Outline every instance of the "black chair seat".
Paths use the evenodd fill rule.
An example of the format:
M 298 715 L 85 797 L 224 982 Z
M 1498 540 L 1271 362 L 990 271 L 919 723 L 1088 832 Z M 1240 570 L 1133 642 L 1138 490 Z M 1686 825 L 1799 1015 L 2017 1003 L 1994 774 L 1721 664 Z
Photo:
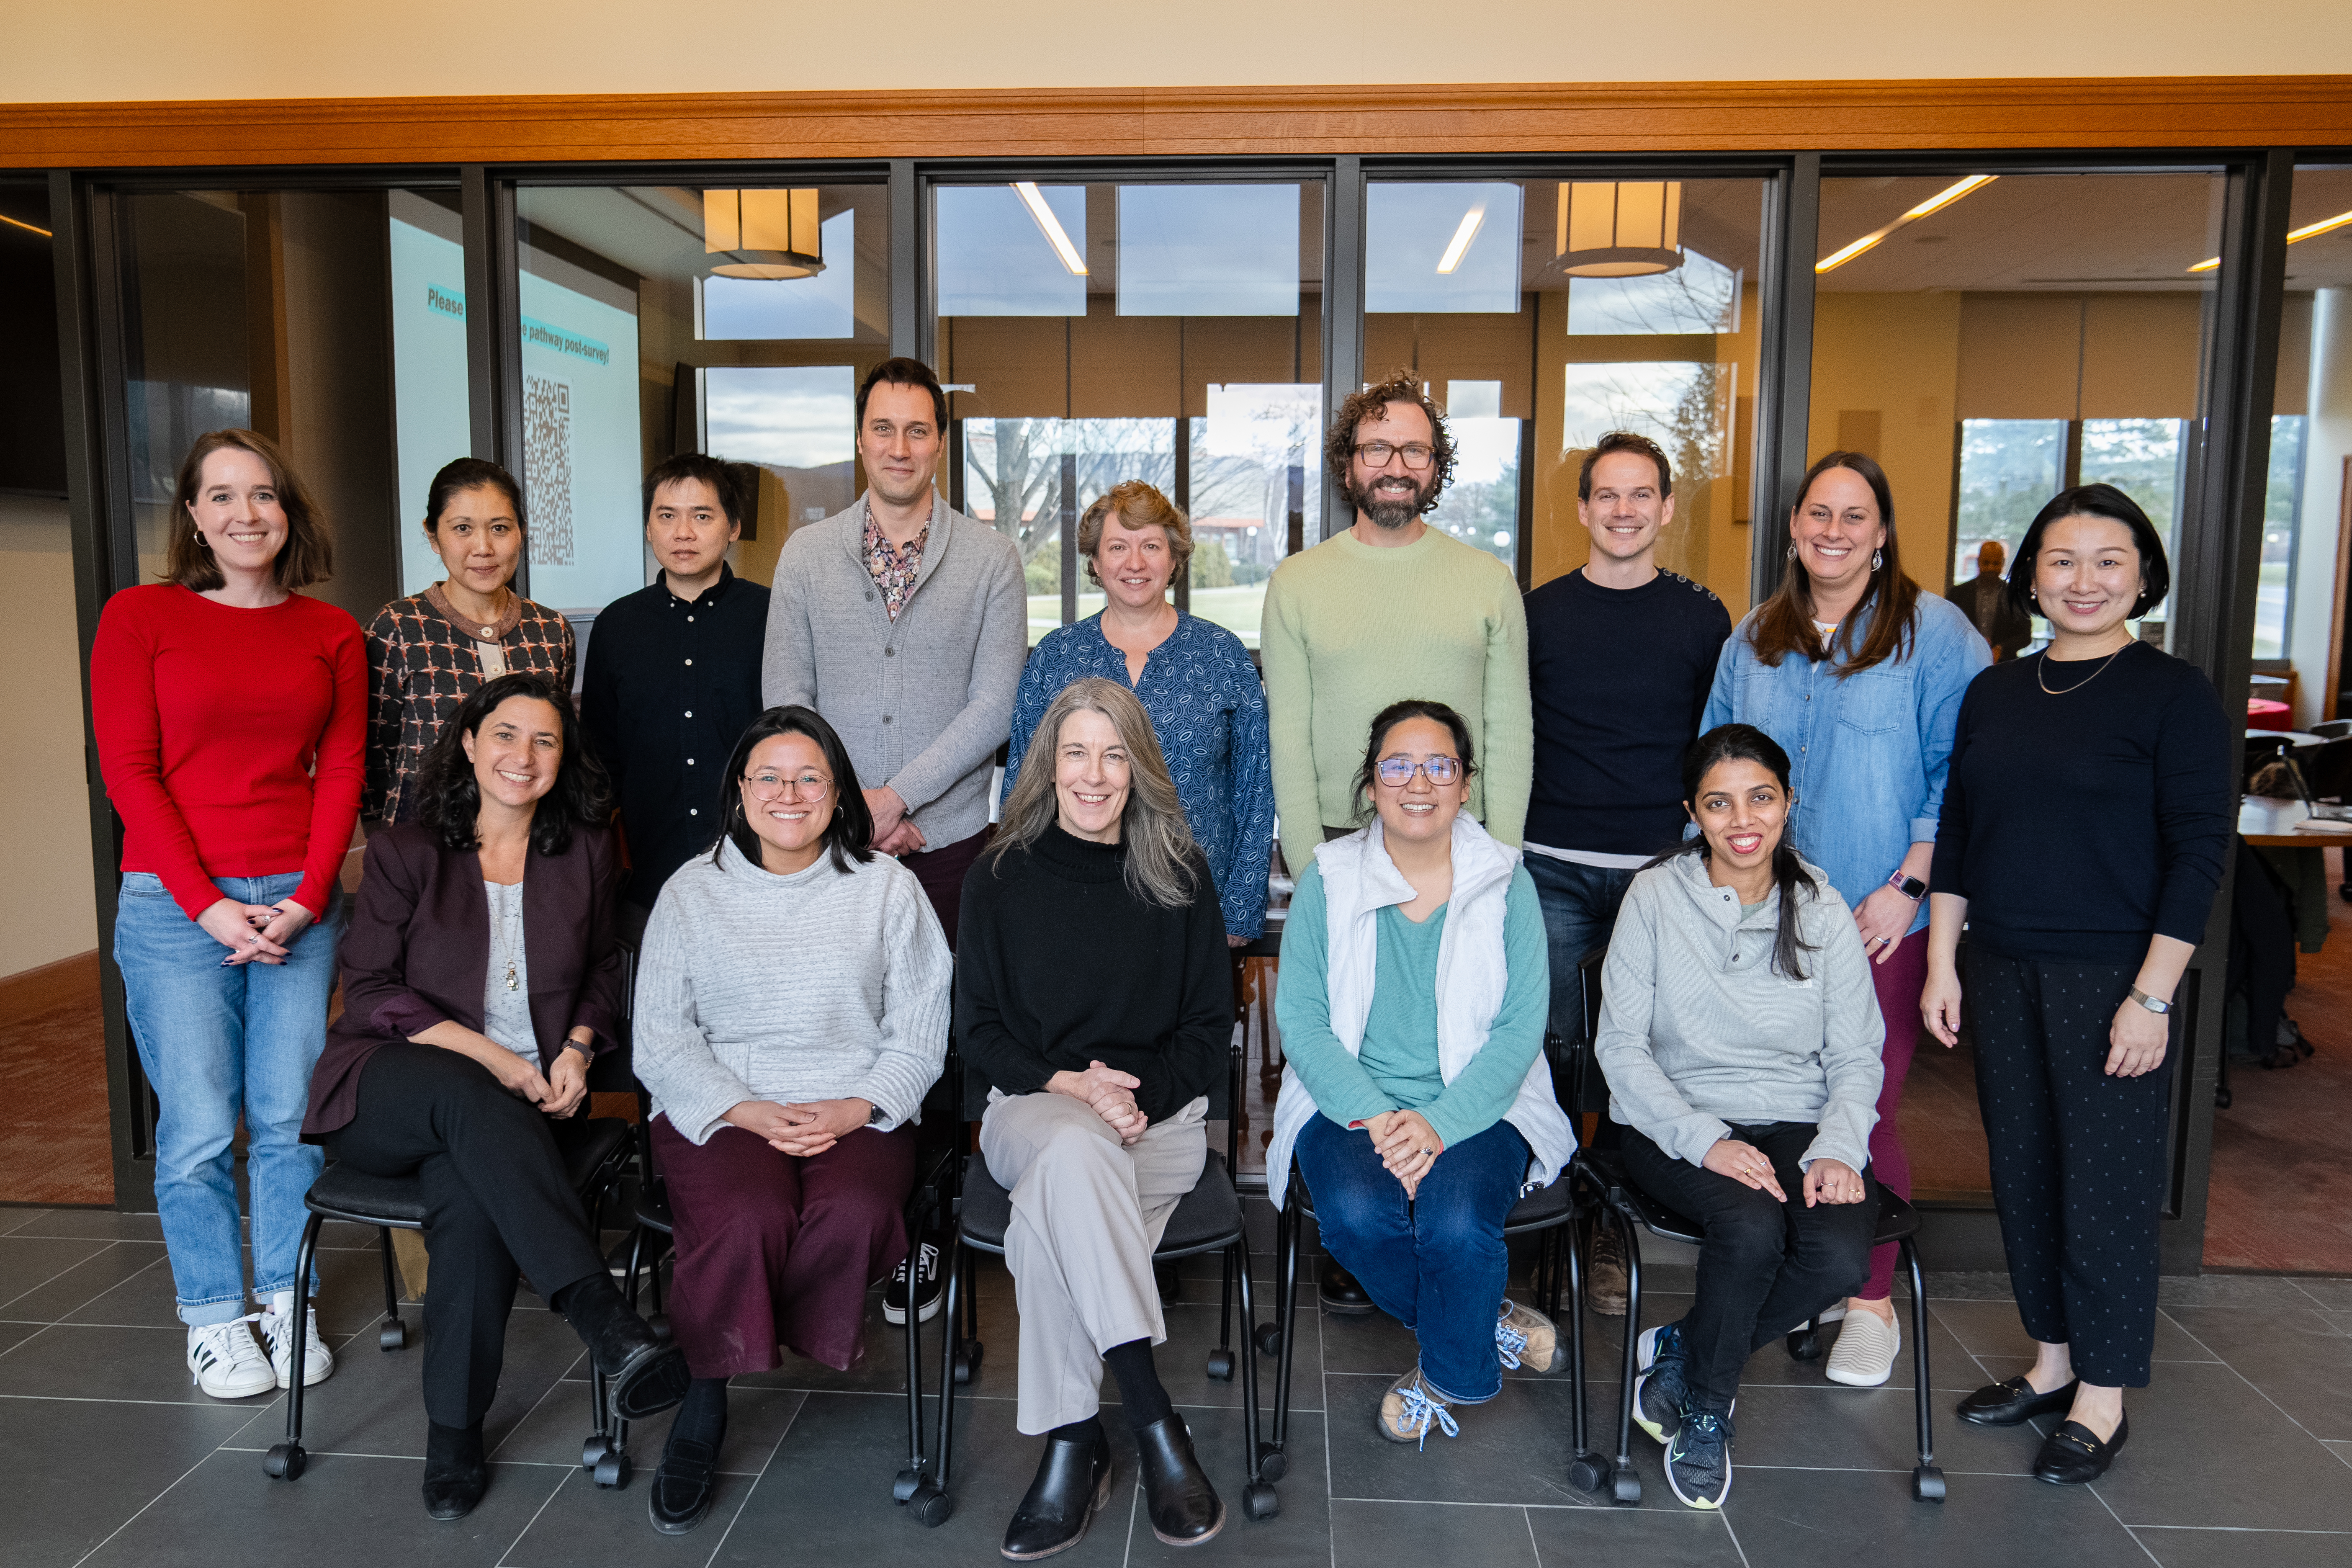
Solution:
M 1633 1181 L 1616 1150 L 1588 1149 L 1580 1152 L 1580 1163 L 1602 1186 L 1606 1200 L 1658 1237 L 1697 1246 L 1703 1241 L 1703 1227 L 1696 1221 L 1654 1198 Z M 1910 1203 L 1881 1185 L 1877 1228 L 1873 1246 L 1895 1243 L 1915 1236 L 1919 1228 L 1918 1215 Z
M 422 1229 L 426 1222 L 425 1203 L 420 1183 L 414 1176 L 384 1177 L 367 1174 L 343 1162 L 329 1166 L 307 1194 L 306 1205 L 310 1211 L 329 1218 L 390 1228 Z M 566 1182 L 576 1191 L 583 1190 L 625 1150 L 632 1133 L 629 1123 L 616 1119 L 599 1118 L 586 1123 L 586 1134 L 566 1152 Z
M 1559 1224 L 1570 1215 L 1574 1208 L 1574 1198 L 1570 1184 L 1564 1173 L 1549 1184 L 1521 1197 L 1506 1218 L 1503 1233 L 1507 1237 L 1528 1231 L 1546 1229 Z
M 1179 1204 L 1153 1256 L 1166 1261 L 1230 1247 L 1244 1226 L 1242 1205 L 1221 1152 L 1210 1151 L 1199 1183 Z M 961 1216 L 964 1243 L 983 1251 L 1001 1255 L 1012 1215 L 1011 1196 L 988 1170 L 984 1158 L 972 1157 L 966 1163 Z

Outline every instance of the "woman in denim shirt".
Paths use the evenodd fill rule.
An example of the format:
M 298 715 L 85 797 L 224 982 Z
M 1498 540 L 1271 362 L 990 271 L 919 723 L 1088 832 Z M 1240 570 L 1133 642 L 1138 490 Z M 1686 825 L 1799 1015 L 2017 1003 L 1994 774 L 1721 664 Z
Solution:
M 1853 910 L 1886 1028 L 1870 1162 L 1881 1184 L 1907 1198 L 1912 1188 L 1895 1113 L 1919 1027 L 1919 1000 L 1926 982 L 1926 889 L 1961 698 L 1971 679 L 1991 661 L 1989 647 L 1960 608 L 1921 589 L 1901 570 L 1891 492 L 1884 469 L 1867 454 L 1832 450 L 1809 469 L 1791 513 L 1789 563 L 1781 587 L 1745 619 L 1723 649 L 1700 730 L 1736 721 L 1760 727 L 1785 749 L 1793 763 L 1790 835 Z M 1864 1387 L 1885 1383 L 1901 1342 L 1890 1299 L 1896 1247 L 1878 1246 L 1863 1294 L 1847 1301 L 1844 1324 L 1826 1370 L 1832 1380 Z

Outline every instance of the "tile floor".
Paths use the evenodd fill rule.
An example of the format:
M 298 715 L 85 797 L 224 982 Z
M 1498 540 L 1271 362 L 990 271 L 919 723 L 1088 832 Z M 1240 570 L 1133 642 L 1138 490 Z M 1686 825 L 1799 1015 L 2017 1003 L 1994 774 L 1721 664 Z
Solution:
M 425 1423 L 416 1391 L 421 1323 L 413 1306 L 408 1351 L 379 1352 L 380 1279 L 365 1232 L 332 1226 L 323 1258 L 322 1324 L 341 1347 L 341 1366 L 308 1405 L 310 1471 L 292 1485 L 266 1479 L 261 1459 L 284 1426 L 277 1396 L 222 1405 L 189 1385 L 154 1216 L 0 1208 L 0 1557 L 14 1568 L 56 1565 L 513 1564 L 993 1563 L 1003 1523 L 1034 1465 L 1034 1444 L 1013 1431 L 1014 1319 L 1009 1281 L 992 1259 L 981 1278 L 984 1363 L 959 1419 L 954 1517 L 927 1531 L 888 1501 L 906 1438 L 898 1346 L 878 1321 L 867 1364 L 845 1375 L 802 1363 L 737 1384 L 719 1506 L 696 1534 L 664 1539 L 646 1524 L 644 1472 L 624 1490 L 599 1491 L 575 1461 L 589 1422 L 580 1348 L 564 1325 L 526 1296 L 515 1315 L 501 1395 L 488 1420 L 497 1479 L 480 1509 L 455 1525 L 429 1521 L 417 1500 Z M 1553 1568 L 1580 1560 L 1752 1568 L 2045 1562 L 2188 1568 L 2249 1562 L 2291 1568 L 2352 1563 L 2352 1280 L 2234 1276 L 2168 1285 L 2153 1387 L 2135 1398 L 2132 1446 L 2102 1485 L 2064 1491 L 2032 1480 L 2032 1434 L 1969 1428 L 1948 1414 L 1965 1390 L 2022 1368 L 2024 1343 L 1998 1276 L 1931 1276 L 1935 1412 L 1950 1499 L 1939 1507 L 1910 1500 L 1912 1404 L 1907 1353 L 1888 1389 L 1846 1391 L 1768 1346 L 1750 1366 L 1739 1412 L 1737 1484 L 1721 1514 L 1685 1511 L 1664 1487 L 1655 1447 L 1636 1436 L 1643 1506 L 1612 1508 L 1568 1483 L 1571 1385 L 1564 1375 L 1518 1377 L 1423 1453 L 1386 1444 L 1371 1429 L 1379 1393 L 1412 1360 L 1411 1337 L 1388 1320 L 1321 1318 L 1303 1304 L 1288 1474 L 1276 1520 L 1234 1520 L 1197 1562 Z M 1160 1364 L 1230 1503 L 1240 1491 L 1240 1392 L 1202 1370 L 1217 1329 L 1214 1261 L 1192 1266 Z M 1165 1558 L 1129 1493 L 1066 1559 L 1073 1568 Z M 1690 1270 L 1654 1252 L 1647 1321 L 1680 1310 Z M 1608 1421 L 1617 1323 L 1595 1319 L 1594 1418 Z M 633 1435 L 648 1469 L 666 1422 Z

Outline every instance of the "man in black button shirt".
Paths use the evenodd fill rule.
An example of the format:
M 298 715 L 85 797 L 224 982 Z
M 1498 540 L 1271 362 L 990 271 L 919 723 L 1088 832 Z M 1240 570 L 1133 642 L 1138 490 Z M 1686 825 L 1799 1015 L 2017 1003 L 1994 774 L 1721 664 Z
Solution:
M 664 881 L 687 859 L 711 847 L 723 816 L 718 805 L 726 761 L 738 736 L 761 710 L 761 659 L 771 591 L 733 574 L 725 555 L 740 532 L 740 501 L 735 480 L 722 463 L 697 452 L 665 459 L 645 479 L 646 539 L 662 572 L 651 585 L 614 602 L 595 619 L 589 643 L 582 701 L 583 723 L 590 742 L 611 775 L 634 867 L 625 894 L 624 931 L 640 932 Z

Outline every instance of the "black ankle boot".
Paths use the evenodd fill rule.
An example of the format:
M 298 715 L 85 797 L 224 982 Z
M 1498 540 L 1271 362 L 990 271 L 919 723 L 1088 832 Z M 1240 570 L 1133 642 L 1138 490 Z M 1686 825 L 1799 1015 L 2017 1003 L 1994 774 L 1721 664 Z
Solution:
M 550 1303 L 565 1317 L 588 1350 L 596 1370 L 608 1381 L 608 1405 L 614 1419 L 636 1421 L 674 1407 L 684 1398 L 690 1378 L 683 1351 L 660 1340 L 626 1302 L 607 1275 L 597 1273 L 563 1289 Z
M 487 1490 L 488 1479 L 481 1423 L 467 1427 L 451 1427 L 430 1422 L 422 1495 L 429 1516 L 437 1521 L 454 1521 L 465 1517 L 476 1507 Z
M 1149 1516 L 1155 1535 L 1163 1544 L 1182 1547 L 1202 1544 L 1220 1532 L 1227 1512 L 1193 1454 L 1190 1434 L 1180 1415 L 1171 1415 L 1135 1431 Z
M 695 1379 L 673 1425 L 648 1495 L 649 1518 L 656 1531 L 673 1535 L 686 1534 L 702 1522 L 712 1506 L 716 1490 L 716 1464 L 727 1426 L 726 1379 Z
M 1008 1526 L 1001 1553 L 1009 1560 L 1026 1561 L 1047 1557 L 1079 1544 L 1092 1519 L 1110 1500 L 1113 1469 L 1108 1443 L 1097 1420 L 1050 1432 L 1036 1476 Z

